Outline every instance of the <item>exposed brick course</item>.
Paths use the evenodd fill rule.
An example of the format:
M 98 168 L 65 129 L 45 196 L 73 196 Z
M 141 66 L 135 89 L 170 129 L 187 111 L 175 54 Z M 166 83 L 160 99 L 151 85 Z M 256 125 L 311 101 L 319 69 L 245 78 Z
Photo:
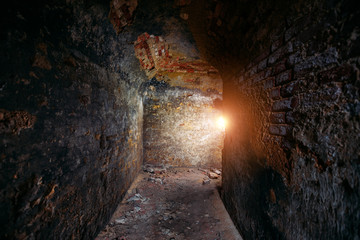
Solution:
M 149 35 L 148 33 L 142 33 L 137 39 L 134 44 L 135 52 L 137 58 L 139 59 L 141 67 L 146 70 L 146 73 L 150 79 L 151 78 L 158 74 L 162 74 L 163 72 L 172 73 L 191 73 L 204 74 L 217 73 L 217 70 L 206 62 L 199 60 L 189 60 L 191 61 L 181 59 L 178 57 L 175 58 L 170 55 L 169 50 L 169 46 L 164 39 L 160 36 Z
M 275 82 L 276 86 L 278 86 L 286 83 L 292 80 L 292 70 L 288 70 L 276 76 Z
M 286 123 L 292 124 L 295 123 L 295 120 L 293 112 L 289 111 L 291 112 L 286 112 L 285 117 Z
M 273 75 L 277 75 L 282 72 L 286 70 L 286 59 L 284 59 L 282 60 L 273 67 Z
M 264 89 L 266 90 L 275 86 L 275 77 L 271 77 L 267 78 L 264 82 Z
M 293 100 L 290 98 L 286 99 L 283 99 L 275 101 L 272 106 L 272 110 L 275 112 L 279 112 L 292 110 L 293 109 L 292 104 Z
M 292 43 L 289 42 L 284 46 L 278 49 L 273 53 L 269 56 L 268 62 L 269 64 L 273 64 L 281 60 L 288 54 L 293 52 L 293 50 Z
M 288 84 L 282 86 L 280 92 L 281 96 L 287 98 L 285 97 L 290 97 L 296 94 L 299 89 L 299 83 L 295 81 L 296 82 L 292 82 Z
M 270 124 L 269 129 L 270 134 L 282 136 L 290 135 L 291 133 L 292 128 L 290 126 L 286 125 L 271 125 Z
M 271 52 L 273 52 L 279 48 L 281 45 L 282 47 L 283 42 L 283 38 L 280 37 L 272 43 L 271 48 Z
M 264 70 L 267 66 L 267 59 L 262 60 L 260 63 L 259 63 L 257 68 L 258 70 L 259 71 Z
M 270 116 L 270 122 L 273 123 L 278 124 L 282 124 L 286 123 L 285 118 L 285 114 L 284 112 L 278 113 L 280 112 L 273 112 L 275 113 L 271 113 Z
M 280 88 L 279 87 L 271 89 L 270 93 L 269 94 L 271 99 L 277 100 L 280 99 Z

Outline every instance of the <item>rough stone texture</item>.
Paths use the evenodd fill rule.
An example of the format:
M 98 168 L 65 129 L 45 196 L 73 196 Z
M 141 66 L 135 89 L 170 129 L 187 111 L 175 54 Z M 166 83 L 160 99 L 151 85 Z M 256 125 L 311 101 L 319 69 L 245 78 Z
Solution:
M 136 54 L 141 66 L 151 80 L 144 85 L 144 161 L 153 164 L 164 164 L 174 166 L 208 166 L 221 167 L 221 154 L 224 136 L 223 129 L 217 125 L 217 120 L 221 115 L 221 110 L 215 108 L 215 102 L 222 100 L 222 81 L 216 69 L 205 62 L 190 57 L 179 51 L 175 51 L 177 44 L 168 45 L 167 40 L 160 36 L 145 34 L 140 35 L 134 45 Z M 183 42 L 189 39 L 182 39 Z M 172 31 L 177 31 L 176 27 Z
M 221 95 L 212 94 L 204 95 L 200 90 L 195 90 L 172 87 L 165 83 L 154 80 L 147 84 L 144 106 L 144 161 L 153 164 L 163 164 L 173 166 L 208 166 L 221 167 L 221 157 L 223 145 L 224 132 L 217 124 L 217 118 L 221 116 L 221 112 L 214 107 L 214 100 L 220 100 Z
M 224 110 L 230 122 L 226 135 L 223 156 L 223 197 L 230 214 L 245 239 L 358 239 L 360 235 L 360 189 L 359 142 L 360 138 L 359 99 L 359 29 L 360 15 L 357 1 L 291 1 L 207 1 L 203 0 L 182 9 L 189 14 L 188 21 L 201 51 L 220 72 L 224 83 Z M 201 5 L 208 7 L 203 11 L 199 10 Z
M 136 57 L 127 53 L 134 51 L 132 45 L 126 44 L 132 36 L 128 33 L 117 37 L 107 17 L 109 12 L 109 2 L 100 3 L 92 1 L 69 3 L 54 1 L 14 1 L 3 12 L 1 17 L 0 98 L 0 226 L 0 239 L 92 239 L 107 222 L 140 168 L 142 161 L 142 98 L 138 93 L 141 83 L 147 79 L 138 66 Z
M 117 33 L 120 33 L 124 28 L 126 26 L 132 22 L 133 20 L 133 15 L 138 3 L 137 4 L 137 0 L 113 0 L 110 2 L 110 6 L 109 19 Z
M 0 132 L 1 134 L 8 133 L 19 134 L 22 129 L 31 128 L 33 127 L 36 121 L 36 117 L 31 115 L 27 112 L 23 111 L 9 111 L 2 109 L 0 109 Z

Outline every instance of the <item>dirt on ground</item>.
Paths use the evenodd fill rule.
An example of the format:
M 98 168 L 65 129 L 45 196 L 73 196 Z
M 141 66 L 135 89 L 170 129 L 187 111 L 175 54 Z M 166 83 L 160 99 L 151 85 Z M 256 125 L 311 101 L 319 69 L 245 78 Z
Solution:
M 165 240 L 175 239 L 204 240 L 236 240 L 241 238 L 225 209 L 217 191 L 221 182 L 221 171 L 217 169 L 185 168 L 172 168 L 156 167 L 147 165 L 134 182 L 108 224 L 98 236 L 96 240 Z

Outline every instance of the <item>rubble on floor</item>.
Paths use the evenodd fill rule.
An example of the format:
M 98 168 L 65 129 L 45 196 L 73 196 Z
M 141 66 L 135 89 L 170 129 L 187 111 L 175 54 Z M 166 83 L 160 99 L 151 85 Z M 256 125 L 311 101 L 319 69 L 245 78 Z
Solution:
M 163 166 L 144 165 L 143 169 L 129 190 L 110 221 L 110 222 L 95 240 L 104 240 L 123 239 L 123 240 L 154 239 L 158 240 L 165 239 L 205 239 L 218 240 L 222 239 L 233 240 L 241 238 L 229 217 L 219 197 L 217 188 L 220 186 L 221 178 L 221 171 L 217 169 L 212 169 L 208 170 L 199 168 L 167 168 Z

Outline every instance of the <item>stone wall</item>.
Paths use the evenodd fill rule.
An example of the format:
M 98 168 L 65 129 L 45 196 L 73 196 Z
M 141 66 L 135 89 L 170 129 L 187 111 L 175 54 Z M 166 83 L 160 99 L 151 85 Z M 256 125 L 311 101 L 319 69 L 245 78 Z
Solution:
M 108 18 L 110 2 L 103 4 L 91 1 L 64 4 L 58 1 L 22 1 L 16 1 L 8 8 L 2 10 L 1 22 L 0 129 L 0 226 L 0 239 L 93 239 L 107 222 L 136 175 L 142 163 L 142 98 L 138 93 L 141 83 L 146 77 L 140 70 L 136 58 L 127 52 L 133 52 L 132 44 L 126 44 L 131 35 L 127 34 L 117 35 Z
M 199 30 L 200 23 L 193 20 L 205 16 L 202 24 L 208 28 L 202 33 L 197 35 L 196 41 L 201 45 L 210 62 L 220 70 L 224 83 L 224 110 L 230 122 L 226 132 L 223 160 L 223 196 L 227 209 L 245 239 L 357 239 L 360 235 L 360 203 L 359 120 L 360 109 L 359 100 L 359 30 L 360 14 L 355 1 L 330 2 L 326 1 L 298 1 L 289 3 L 280 1 L 226 1 L 206 1 L 207 11 L 202 13 L 198 8 L 187 7 L 182 10 L 189 13 L 189 22 L 193 30 Z M 208 52 L 211 46 L 213 56 Z

